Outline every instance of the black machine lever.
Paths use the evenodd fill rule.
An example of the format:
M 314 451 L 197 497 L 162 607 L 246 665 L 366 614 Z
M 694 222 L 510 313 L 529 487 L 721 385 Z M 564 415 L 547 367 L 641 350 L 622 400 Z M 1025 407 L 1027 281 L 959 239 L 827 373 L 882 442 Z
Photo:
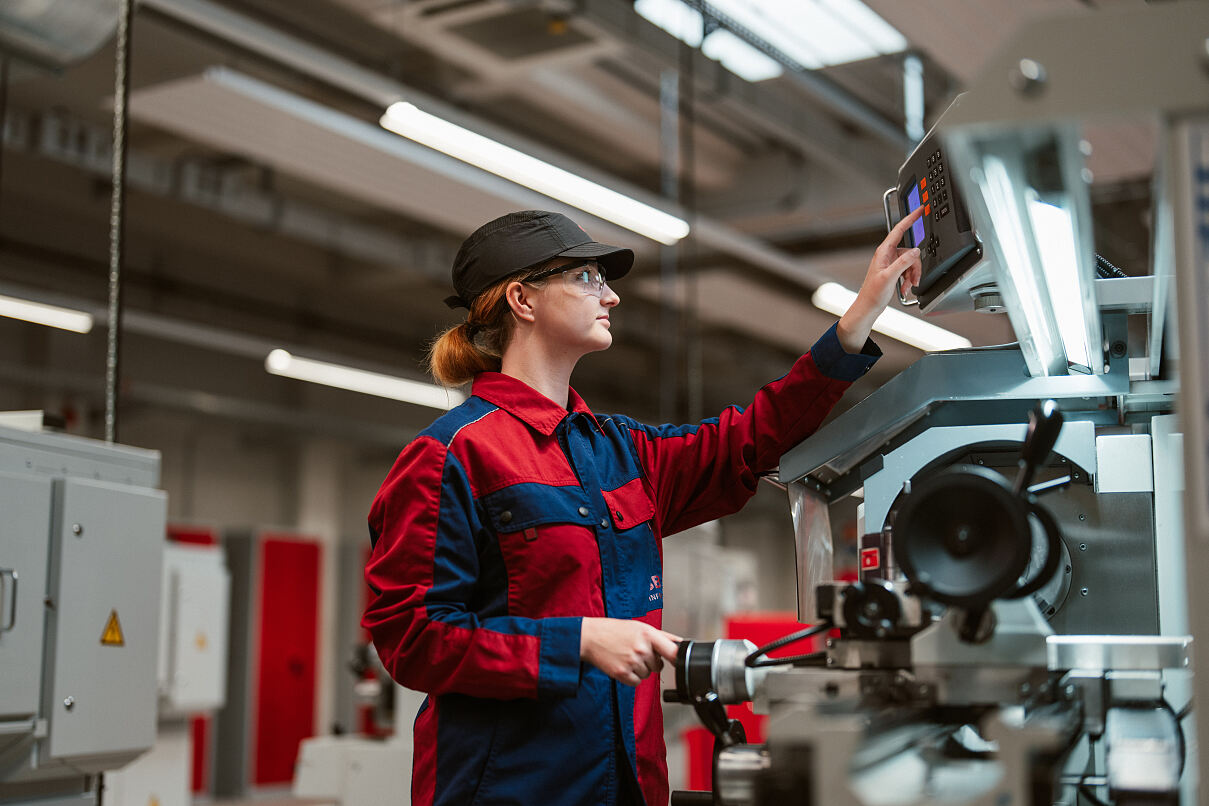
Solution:
M 1069 486 L 1072 482 L 1072 475 L 1068 475 L 1053 479 L 1049 481 L 1037 483 L 1028 487 L 1028 494 L 1035 496 Z
M 1037 470 L 1047 459 L 1053 448 L 1060 433 L 1063 423 L 1063 417 L 1054 400 L 1046 400 L 1030 413 L 1030 422 L 1018 464 L 1019 470 L 1013 488 L 1014 495 L 1022 496 L 1030 485 Z

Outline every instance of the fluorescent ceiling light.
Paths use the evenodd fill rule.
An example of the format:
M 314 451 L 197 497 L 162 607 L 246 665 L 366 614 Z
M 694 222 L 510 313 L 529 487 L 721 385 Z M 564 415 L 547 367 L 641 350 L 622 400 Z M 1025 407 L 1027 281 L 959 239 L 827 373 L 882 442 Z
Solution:
M 776 77 L 782 74 L 783 68 L 778 62 L 750 45 L 731 32 L 725 29 L 718 29 L 708 35 L 701 46 L 702 54 L 719 62 L 726 68 L 749 82 L 756 82 Z
M 700 12 L 679 0 L 636 0 L 634 7 L 635 12 L 681 41 L 693 47 L 699 47 L 702 42 L 704 21 Z
M 389 107 L 379 121 L 383 127 L 405 137 L 614 223 L 664 244 L 672 245 L 689 233 L 689 223 L 663 211 L 423 111 L 409 102 L 397 102 Z
M 724 67 L 749 82 L 756 82 L 776 77 L 784 73 L 781 64 L 726 29 L 716 29 L 703 39 L 704 19 L 699 11 L 678 0 L 637 0 L 634 5 L 635 12 L 692 47 L 700 47 L 704 55 L 721 63 Z
M 265 361 L 266 370 L 272 374 L 445 410 L 453 409 L 467 398 L 463 393 L 435 385 L 295 356 L 283 349 L 274 349 L 268 355 Z
M 879 16 L 858 0 L 708 0 L 708 8 L 733 21 L 804 68 L 813 69 L 903 51 L 909 46 L 906 38 Z M 708 53 L 709 41 L 723 31 L 714 31 L 702 41 L 703 19 L 701 13 L 679 0 L 637 0 L 634 6 L 637 13 L 693 47 L 700 47 L 710 58 L 716 58 L 729 69 L 744 77 L 742 63 L 753 61 L 749 55 L 732 55 L 728 46 L 725 56 Z M 768 58 L 757 49 L 731 34 L 733 38 L 761 57 Z M 759 80 L 781 74 L 779 67 L 774 71 L 749 80 Z
M 895 309 L 888 308 L 878 318 L 872 327 L 875 331 L 926 351 L 935 351 L 968 348 L 973 345 L 968 339 Z M 857 293 L 837 283 L 825 283 L 816 290 L 812 297 L 812 302 L 816 307 L 841 317 L 856 299 Z
M 93 324 L 93 316 L 85 312 L 6 296 L 0 296 L 0 316 L 7 317 L 84 334 L 90 332 Z

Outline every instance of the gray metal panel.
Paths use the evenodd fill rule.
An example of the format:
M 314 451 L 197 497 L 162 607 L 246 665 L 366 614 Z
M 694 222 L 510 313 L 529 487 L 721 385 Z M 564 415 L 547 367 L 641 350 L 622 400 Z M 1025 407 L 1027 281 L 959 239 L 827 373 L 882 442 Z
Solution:
M 1089 486 L 1073 485 L 1068 488 L 1043 495 L 1040 503 L 1055 516 L 1071 556 L 1072 576 L 1070 591 L 1064 605 L 1049 619 L 1052 629 L 1059 634 L 1154 635 L 1159 634 L 1158 591 L 1155 561 L 1151 493 L 1124 493 L 1097 495 Z
M 44 624 L 44 599 L 47 582 L 49 523 L 51 508 L 51 479 L 0 473 L 0 575 L 9 570 L 17 575 L 16 596 L 13 596 L 11 572 L 0 584 L 0 667 L 4 670 L 0 677 L 0 721 L 28 719 L 37 713 L 41 689 Z
M 27 432 L 0 426 L 0 471 L 25 474 L 78 477 L 151 487 L 155 487 L 159 484 L 160 452 L 115 445 L 71 435 L 37 432 Z
M 1022 353 L 1015 346 L 928 354 L 846 412 L 781 457 L 779 476 L 782 483 L 794 482 L 827 466 L 832 476 L 845 473 L 939 404 L 960 401 L 999 401 L 1109 397 L 1126 394 L 1130 389 L 1123 363 L 1114 363 L 1111 373 L 1029 378 Z
M 80 479 L 56 480 L 56 517 L 53 525 L 51 591 L 55 604 L 51 621 L 52 653 L 48 656 L 49 691 L 44 708 L 50 724 L 49 753 L 51 758 L 73 759 L 73 766 L 86 766 L 86 757 L 141 752 L 154 744 L 156 722 L 157 674 L 162 562 L 167 500 L 162 491 Z M 103 645 L 101 640 L 112 612 L 117 612 L 125 645 Z
M 1172 125 L 1167 144 L 1172 184 L 1172 218 L 1176 263 L 1181 385 L 1180 407 L 1184 417 L 1184 475 L 1185 479 L 1184 516 L 1190 626 L 1196 640 L 1193 647 L 1195 665 L 1202 671 L 1196 676 L 1194 700 L 1201 704 L 1209 701 L 1209 637 L 1209 587 L 1204 583 L 1209 570 L 1209 355 L 1205 352 L 1209 339 L 1209 232 L 1205 225 L 1204 206 L 1209 197 L 1209 121 L 1203 116 Z M 1198 782 L 1200 803 L 1209 805 L 1209 709 L 1201 707 L 1194 710 L 1195 729 L 1201 740 L 1197 746 L 1198 763 L 1189 765 L 1190 770 L 1206 771 Z
M 1159 637 L 1137 636 L 1074 635 L 1066 636 L 1052 635 L 1047 637 L 1048 668 L 1052 670 L 1078 669 L 1092 671 L 1184 669 L 1190 665 L 1192 640 L 1189 636 L 1171 636 Z
M 1123 311 L 1127 313 L 1146 313 L 1152 310 L 1154 302 L 1156 278 L 1152 276 L 1142 276 L 1123 278 L 1100 278 L 1095 281 L 1097 299 L 1100 310 Z
M 222 750 L 215 757 L 213 772 L 213 792 L 216 797 L 240 797 L 246 793 L 250 785 L 252 745 L 251 731 L 254 685 L 255 638 L 253 625 L 256 609 L 254 584 L 259 577 L 255 536 L 247 531 L 225 533 L 223 540 L 227 563 L 231 576 L 228 642 L 228 675 L 225 706 L 216 713 L 215 722 L 216 745 Z
M 353 674 L 347 672 L 349 660 L 354 657 L 362 638 L 360 623 L 362 609 L 362 593 L 364 582 L 364 551 L 367 545 L 363 540 L 346 540 L 337 544 L 337 551 L 339 582 L 337 588 L 337 630 L 338 642 L 335 650 L 339 672 L 335 681 L 335 699 L 334 720 L 349 732 L 356 730 L 357 720 L 356 704 L 353 690 L 356 679 Z

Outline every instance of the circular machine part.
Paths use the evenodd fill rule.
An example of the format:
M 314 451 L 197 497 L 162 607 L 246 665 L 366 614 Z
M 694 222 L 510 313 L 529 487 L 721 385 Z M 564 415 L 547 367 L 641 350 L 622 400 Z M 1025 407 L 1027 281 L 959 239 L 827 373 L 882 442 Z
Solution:
M 746 657 L 757 648 L 752 642 L 742 639 L 723 639 L 715 642 L 712 653 L 712 678 L 714 689 L 722 703 L 735 704 L 749 701 L 752 697 L 750 677 L 758 671 L 748 668 L 745 663 Z
M 975 287 L 969 291 L 975 311 L 981 313 L 996 314 L 1006 312 L 1006 307 L 1002 296 L 995 284 L 988 284 Z
M 771 760 L 767 751 L 762 745 L 744 744 L 721 749 L 717 758 L 714 777 L 714 785 L 717 801 L 725 806 L 749 806 L 755 804 L 759 777 L 771 768 Z
M 856 582 L 844 589 L 843 594 L 842 612 L 845 624 L 855 637 L 878 638 L 884 637 L 899 625 L 902 615 L 901 605 L 891 589 L 884 584 Z
M 1070 591 L 1072 578 L 1072 560 L 1070 552 L 1063 540 L 1059 540 L 1060 552 L 1057 569 L 1050 577 L 1032 596 L 1042 615 L 1048 620 L 1052 619 L 1064 604 Z M 1030 579 L 1040 572 L 1046 563 L 1048 551 L 1048 538 L 1041 526 L 1033 520 L 1033 543 L 1028 567 L 1019 580 L 1021 584 Z
M 1012 590 L 1030 562 L 1032 533 L 1025 500 L 1013 494 L 1007 481 L 994 471 L 971 465 L 957 465 L 915 484 L 897 515 L 893 527 L 896 554 L 901 570 L 920 594 L 943 604 L 969 608 L 982 607 Z
M 752 642 L 742 639 L 723 639 L 715 641 L 684 641 L 680 643 L 675 664 L 675 684 L 680 703 L 690 703 L 712 691 L 717 695 L 719 702 L 727 704 L 736 704 L 750 700 L 754 681 L 763 677 L 762 670 L 750 669 L 745 665 L 745 658 L 757 648 Z
M 713 689 L 712 674 L 711 668 L 714 642 L 682 641 L 678 648 L 675 670 L 676 689 L 682 702 L 689 703 L 693 701 L 694 696 L 700 696 Z

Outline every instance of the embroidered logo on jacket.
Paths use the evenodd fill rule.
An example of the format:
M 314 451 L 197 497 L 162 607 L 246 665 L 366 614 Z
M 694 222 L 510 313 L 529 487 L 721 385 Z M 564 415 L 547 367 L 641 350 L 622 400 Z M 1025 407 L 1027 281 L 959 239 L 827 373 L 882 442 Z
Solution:
M 661 580 L 659 574 L 650 576 L 649 588 L 648 603 L 661 602 L 662 600 Z

